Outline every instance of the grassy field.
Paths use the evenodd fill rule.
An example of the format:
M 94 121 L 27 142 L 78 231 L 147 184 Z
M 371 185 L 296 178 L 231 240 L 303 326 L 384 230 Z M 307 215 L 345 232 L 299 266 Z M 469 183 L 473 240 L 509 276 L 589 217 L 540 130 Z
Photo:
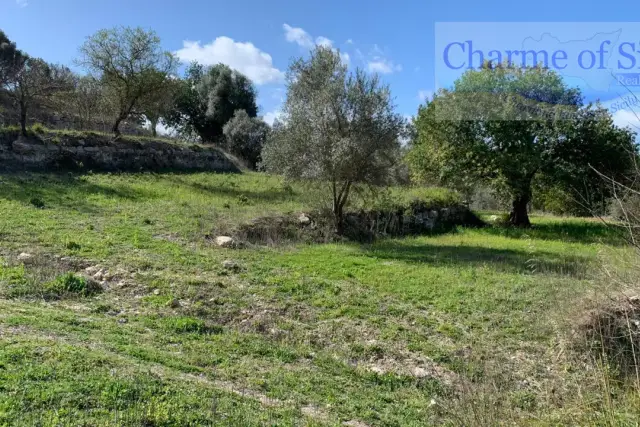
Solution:
M 621 239 L 597 221 L 535 217 L 536 229 L 459 229 L 448 234 L 383 240 L 367 245 L 353 243 L 224 249 L 213 247 L 205 237 L 261 215 L 302 211 L 313 205 L 314 194 L 273 177 L 250 173 L 241 175 L 173 174 L 2 175 L 0 181 L 0 425 L 115 425 L 162 426 L 203 425 L 312 425 L 397 426 L 496 424 L 497 418 L 527 425 L 601 424 L 609 398 L 589 388 L 588 374 L 567 349 L 563 332 L 576 304 L 598 284 L 600 258 L 627 251 Z M 614 414 L 621 425 L 635 425 L 637 402 L 625 402 L 625 411 Z M 451 197 L 437 190 L 396 194 L 392 197 Z M 102 285 L 98 288 L 81 275 L 92 275 Z M 233 260 L 234 268 L 224 268 L 224 260 Z

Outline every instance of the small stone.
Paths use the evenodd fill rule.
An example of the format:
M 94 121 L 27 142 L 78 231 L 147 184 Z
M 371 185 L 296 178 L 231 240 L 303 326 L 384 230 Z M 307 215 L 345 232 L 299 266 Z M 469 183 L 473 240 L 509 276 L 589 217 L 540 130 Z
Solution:
M 231 248 L 235 246 L 235 242 L 234 239 L 228 236 L 217 236 L 215 240 L 215 244 L 220 247 L 227 248 Z
M 311 221 L 311 220 L 308 216 L 303 213 L 298 218 L 298 222 L 302 225 L 306 225 L 310 223 Z
M 421 378 L 427 377 L 429 376 L 429 372 L 425 369 L 420 367 L 415 367 L 412 372 L 414 377 Z
M 380 375 L 384 374 L 385 372 L 384 368 L 375 365 L 370 367 L 370 371 L 371 371 Z
M 91 266 L 89 267 L 88 267 L 84 270 L 87 274 L 92 276 L 96 274 L 99 270 L 99 267 L 97 266 Z
M 129 321 L 125 318 L 119 318 L 118 321 L 118 323 L 123 324 L 127 323 Z
M 29 253 L 23 252 L 17 256 L 18 261 L 28 261 L 32 259 L 33 259 L 33 255 Z

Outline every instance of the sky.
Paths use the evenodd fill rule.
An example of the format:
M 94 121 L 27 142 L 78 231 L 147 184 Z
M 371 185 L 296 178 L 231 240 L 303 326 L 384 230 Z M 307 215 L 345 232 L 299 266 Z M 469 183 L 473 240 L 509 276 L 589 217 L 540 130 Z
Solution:
M 640 13 L 637 2 L 538 0 L 532 2 L 459 0 L 455 1 L 388 1 L 328 0 L 319 1 L 265 0 L 223 1 L 207 0 L 0 0 L 0 27 L 23 51 L 51 62 L 72 65 L 85 38 L 100 29 L 118 26 L 139 26 L 157 31 L 164 49 L 176 53 L 183 62 L 195 60 L 205 64 L 225 63 L 251 77 L 258 88 L 260 113 L 269 122 L 276 118 L 285 95 L 284 75 L 291 58 L 306 56 L 314 44 L 329 45 L 339 51 L 352 70 L 357 67 L 380 75 L 390 86 L 398 112 L 408 117 L 415 114 L 419 105 L 438 88 L 449 86 L 460 72 L 443 67 L 442 47 L 446 45 L 436 39 L 445 35 L 448 41 L 479 40 L 484 36 L 493 34 L 497 48 L 505 49 L 514 43 L 522 45 L 524 35 L 514 33 L 521 23 L 565 23 L 552 28 L 565 30 L 561 42 L 571 39 L 572 23 L 605 22 L 624 22 Z M 610 108 L 623 94 L 595 89 L 583 78 L 575 81 L 589 101 L 600 99 Z M 635 119 L 627 110 L 615 111 L 616 120 L 621 124 Z M 604 26 L 595 25 L 580 33 L 580 41 L 593 32 L 605 31 Z M 530 36 L 539 38 L 546 26 L 531 28 Z M 637 31 L 635 41 L 640 43 L 640 23 Z M 463 24 L 453 23 L 481 23 L 477 26 Z M 628 38 L 636 33 L 627 31 Z

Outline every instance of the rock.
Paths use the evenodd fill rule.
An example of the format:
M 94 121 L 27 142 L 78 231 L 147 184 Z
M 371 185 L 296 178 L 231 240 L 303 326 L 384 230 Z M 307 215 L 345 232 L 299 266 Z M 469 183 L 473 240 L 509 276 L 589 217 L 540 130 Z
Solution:
M 308 216 L 303 213 L 298 218 L 298 222 L 302 225 L 308 225 L 311 221 L 311 220 Z
M 23 261 L 23 262 L 31 260 L 34 256 L 32 254 L 24 252 L 23 252 L 19 254 L 17 258 L 18 261 Z
M 235 240 L 232 238 L 228 236 L 217 236 L 215 240 L 215 244 L 220 247 L 227 248 L 231 248 L 235 246 Z
M 430 376 L 428 371 L 426 369 L 419 367 L 415 367 L 412 371 L 413 376 L 417 377 L 418 378 L 422 378 Z
M 370 367 L 369 370 L 377 374 L 381 375 L 385 373 L 386 372 L 385 369 L 380 366 L 374 365 Z
M 99 270 L 99 267 L 97 266 L 92 266 L 88 267 L 84 270 L 86 274 L 90 275 L 91 276 L 95 275 Z
M 156 295 L 160 295 L 160 291 L 161 293 L 160 289 L 154 289 L 153 294 Z
M 489 217 L 489 221 L 494 223 L 498 221 L 499 219 L 498 215 L 492 215 Z
M 123 324 L 127 323 L 129 321 L 125 318 L 120 318 L 119 320 L 118 318 L 118 323 Z

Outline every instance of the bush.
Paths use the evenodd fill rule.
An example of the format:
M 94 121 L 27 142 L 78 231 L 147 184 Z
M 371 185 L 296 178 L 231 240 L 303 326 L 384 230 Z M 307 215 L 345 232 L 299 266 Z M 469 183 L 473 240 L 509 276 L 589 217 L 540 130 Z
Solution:
M 257 164 L 260 159 L 260 153 L 267 137 L 270 128 L 265 122 L 258 118 L 251 118 L 245 110 L 236 110 L 232 119 L 224 125 L 223 130 L 226 142 L 226 149 L 246 161 L 251 168 L 255 169 Z
M 607 365 L 615 368 L 617 374 L 624 376 L 630 375 L 634 377 L 640 370 L 640 297 L 621 297 L 616 299 L 610 299 L 589 311 L 579 323 L 578 328 L 589 350 L 596 358 L 601 359 Z
M 101 289 L 98 284 L 88 279 L 70 272 L 60 276 L 44 285 L 44 292 L 46 296 L 53 298 L 59 298 L 65 295 L 90 296 L 98 293 Z
M 46 128 L 41 124 L 40 123 L 36 123 L 31 126 L 31 131 L 36 134 L 43 134 L 46 132 Z
M 45 204 L 43 200 L 37 197 L 35 197 L 30 199 L 30 204 L 37 208 L 42 209 L 45 207 Z

